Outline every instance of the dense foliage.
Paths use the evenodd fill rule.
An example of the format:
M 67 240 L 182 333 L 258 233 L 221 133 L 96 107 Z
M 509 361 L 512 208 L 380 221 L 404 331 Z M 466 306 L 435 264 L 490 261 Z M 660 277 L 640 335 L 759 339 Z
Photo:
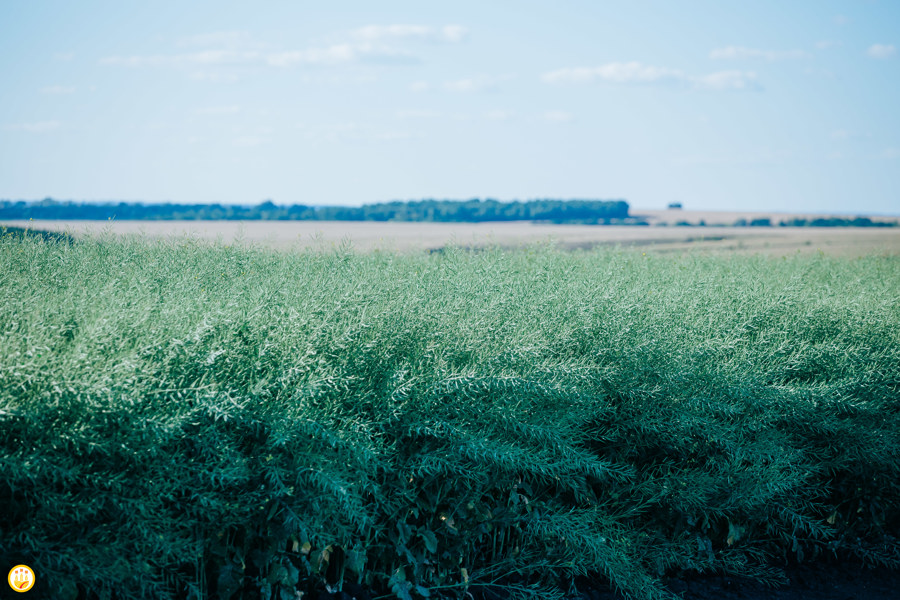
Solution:
M 807 219 L 803 218 L 796 218 L 780 221 L 778 226 L 797 227 L 897 227 L 900 223 L 896 221 L 874 221 L 867 217 L 858 216 L 853 218 L 832 217 L 824 218 L 825 217 Z
M 624 251 L 565 253 L 552 250 L 465 252 L 453 249 L 434 255 L 355 254 L 348 249 L 290 254 L 180 240 L 154 243 L 103 238 L 76 242 L 0 236 L 0 562 L 21 561 L 36 569 L 39 588 L 57 598 L 298 598 L 297 593 L 358 584 L 401 598 L 482 596 L 488 589 L 550 599 L 570 592 L 577 575 L 605 578 L 631 598 L 664 598 L 658 576 L 688 568 L 777 580 L 774 563 L 833 555 L 896 565 L 900 560 L 900 258 L 759 257 L 653 256 Z
M 852 218 L 844 217 L 794 218 L 779 221 L 777 226 L 784 227 L 896 227 L 900 224 L 896 221 L 874 221 L 868 217 L 857 216 Z M 742 218 L 734 221 L 733 226 L 738 227 L 750 226 L 755 227 L 769 227 L 774 226 L 770 218 L 758 218 L 749 220 Z
M 46 199 L 36 203 L 0 201 L 0 219 L 33 219 L 154 220 L 196 219 L 203 220 L 296 220 L 482 222 L 495 221 L 537 220 L 541 221 L 591 223 L 625 222 L 628 217 L 628 204 L 623 201 L 543 199 L 539 200 L 502 202 L 493 199 L 460 201 L 442 200 L 398 201 L 365 205 L 360 207 L 336 206 L 310 206 L 302 205 L 280 206 L 268 201 L 256 206 L 209 204 L 188 205 L 124 203 L 101 204 L 65 202 Z

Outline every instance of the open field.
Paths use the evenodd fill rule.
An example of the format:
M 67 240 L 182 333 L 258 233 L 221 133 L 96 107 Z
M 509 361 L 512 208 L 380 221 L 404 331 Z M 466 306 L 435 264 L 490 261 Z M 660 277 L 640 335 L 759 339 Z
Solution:
M 528 251 L 356 253 L 343 248 L 291 253 L 190 240 L 88 239 L 82 243 L 0 235 L 0 558 L 35 567 L 46 596 L 66 600 L 168 598 L 314 598 L 328 586 L 360 587 L 399 598 L 574 598 L 580 581 L 607 581 L 628 599 L 672 598 L 660 578 L 696 571 L 779 582 L 779 565 L 825 558 L 900 567 L 900 256 L 882 255 L 851 259 L 823 255 L 661 254 L 599 248 L 585 253 L 531 247 Z
M 471 224 L 467 223 L 352 222 L 340 221 L 48 221 L 6 221 L 1 224 L 75 233 L 110 231 L 117 234 L 141 234 L 155 238 L 185 235 L 231 243 L 238 239 L 279 249 L 306 247 L 333 247 L 348 239 L 354 248 L 364 251 L 379 249 L 407 252 L 442 248 L 452 243 L 465 247 L 482 247 L 492 245 L 511 247 L 553 241 L 564 249 L 589 248 L 596 246 L 638 246 L 652 252 L 681 252 L 687 250 L 718 252 L 760 253 L 779 256 L 794 253 L 815 253 L 820 250 L 830 255 L 857 256 L 873 253 L 900 254 L 900 228 L 722 227 L 597 226 L 537 224 L 524 222 Z M 754 218 L 765 215 L 750 213 L 702 213 L 687 211 L 633 211 L 647 217 L 651 223 L 681 220 L 731 223 L 737 218 Z M 774 219 L 800 217 L 809 215 L 774 215 Z

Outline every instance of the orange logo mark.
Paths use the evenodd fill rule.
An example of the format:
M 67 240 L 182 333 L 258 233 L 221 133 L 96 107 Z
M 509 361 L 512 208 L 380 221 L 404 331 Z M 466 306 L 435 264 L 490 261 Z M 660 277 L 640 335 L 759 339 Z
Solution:
M 32 588 L 35 582 L 35 575 L 33 570 L 27 565 L 16 565 L 9 571 L 8 578 L 8 582 L 11 588 L 17 592 L 27 592 Z

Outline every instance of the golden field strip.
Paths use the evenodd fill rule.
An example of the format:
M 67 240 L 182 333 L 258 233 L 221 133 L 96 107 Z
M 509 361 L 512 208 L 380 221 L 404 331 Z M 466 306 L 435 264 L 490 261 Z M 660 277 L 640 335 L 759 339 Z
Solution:
M 770 218 L 773 223 L 794 218 L 813 218 L 820 215 L 801 214 L 665 210 L 659 211 L 635 209 L 632 214 L 648 221 L 651 226 L 612 226 L 566 225 L 523 222 L 456 223 L 317 221 L 71 221 L 49 220 L 32 221 L 12 220 L 0 222 L 4 225 L 67 232 L 77 236 L 89 233 L 111 232 L 118 235 L 144 235 L 151 238 L 189 236 L 232 243 L 239 241 L 281 249 L 336 246 L 348 241 L 357 250 L 429 251 L 455 244 L 464 247 L 516 247 L 529 244 L 553 242 L 566 249 L 622 245 L 657 252 L 676 252 L 688 250 L 725 251 L 779 255 L 820 251 L 835 256 L 855 256 L 876 253 L 900 254 L 900 228 L 810 227 L 725 227 L 738 219 Z M 675 226 L 678 221 L 698 224 L 702 219 L 708 226 Z M 875 220 L 893 221 L 897 217 L 871 217 Z

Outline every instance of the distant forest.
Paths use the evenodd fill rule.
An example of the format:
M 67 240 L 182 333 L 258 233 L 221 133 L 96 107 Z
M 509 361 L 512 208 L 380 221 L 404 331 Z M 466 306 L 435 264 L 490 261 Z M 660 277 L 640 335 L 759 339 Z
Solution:
M 303 220 L 461 222 L 517 221 L 524 220 L 560 223 L 607 224 L 629 223 L 628 204 L 622 200 L 574 200 L 544 199 L 506 202 L 490 199 L 474 199 L 465 201 L 439 200 L 397 201 L 365 205 L 360 207 L 337 206 L 277 205 L 270 201 L 254 206 L 207 204 L 78 203 L 70 201 L 57 201 L 49 198 L 38 202 L 0 201 L 0 219 L 120 220 Z
M 530 221 L 573 224 L 649 225 L 642 218 L 629 215 L 629 205 L 625 200 L 544 199 L 504 202 L 493 199 L 396 201 L 364 205 L 359 207 L 341 206 L 277 205 L 269 201 L 253 206 L 210 204 L 86 203 L 48 199 L 33 202 L 0 200 L 0 219 L 115 220 L 290 220 L 404 222 L 469 222 Z M 741 227 L 900 227 L 898 221 L 877 221 L 861 217 L 844 217 L 793 218 L 775 223 L 768 218 L 735 220 L 730 226 Z M 706 226 L 705 221 L 696 222 L 678 221 L 674 226 Z

